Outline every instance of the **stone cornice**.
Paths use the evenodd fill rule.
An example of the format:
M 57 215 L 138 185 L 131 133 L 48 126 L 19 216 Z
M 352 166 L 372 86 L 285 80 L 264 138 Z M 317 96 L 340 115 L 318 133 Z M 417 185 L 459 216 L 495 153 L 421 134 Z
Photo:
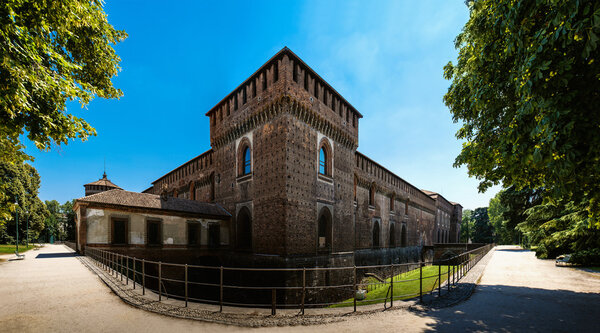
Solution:
M 350 149 L 356 149 L 358 145 L 357 139 L 356 139 L 345 131 L 332 123 L 306 105 L 287 95 L 282 95 L 253 114 L 240 124 L 235 126 L 213 140 L 212 145 L 215 149 L 221 147 L 233 141 L 242 135 L 264 124 L 278 116 L 286 113 L 291 115 L 339 143 Z

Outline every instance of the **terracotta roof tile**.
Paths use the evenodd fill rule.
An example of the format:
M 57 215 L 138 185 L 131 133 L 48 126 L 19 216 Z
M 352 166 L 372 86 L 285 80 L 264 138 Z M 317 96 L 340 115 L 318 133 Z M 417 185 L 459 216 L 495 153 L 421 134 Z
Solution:
M 129 207 L 144 208 L 187 213 L 220 217 L 230 217 L 231 215 L 223 208 L 219 204 L 202 202 L 180 198 L 168 198 L 163 201 L 159 195 L 126 191 L 121 189 L 113 189 L 77 199 L 78 202 L 83 202 L 122 206 Z

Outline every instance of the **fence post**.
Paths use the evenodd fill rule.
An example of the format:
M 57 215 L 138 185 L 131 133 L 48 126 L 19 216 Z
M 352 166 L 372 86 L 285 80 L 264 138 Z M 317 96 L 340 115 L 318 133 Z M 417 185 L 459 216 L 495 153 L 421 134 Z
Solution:
M 423 301 L 423 267 L 424 263 L 422 262 L 420 262 L 420 280 L 419 278 L 420 286 L 420 292 L 419 294 L 421 304 Z
M 220 308 L 219 312 L 222 312 L 223 306 L 223 266 L 220 266 Z
M 392 261 L 391 267 L 391 271 L 390 286 L 391 297 L 390 302 L 390 307 L 393 307 L 394 287 L 393 283 L 394 275 L 394 265 Z
M 159 298 L 159 302 L 161 301 L 162 297 L 162 265 L 161 261 L 159 261 L 158 266 L 158 284 Z
M 145 259 L 142 259 L 142 295 L 145 295 Z
M 450 272 L 450 263 L 448 260 L 447 267 L 447 277 L 448 291 L 450 291 L 451 284 L 450 281 L 451 283 Z
M 304 266 L 303 269 L 303 275 L 302 279 L 303 283 L 302 291 L 301 310 L 302 315 L 304 315 L 305 311 L 305 298 L 306 280 L 306 270 Z
M 188 266 L 189 265 L 185 264 L 185 307 L 189 306 L 188 305 Z
M 123 279 L 123 267 L 124 269 L 123 261 L 123 257 L 125 256 L 121 255 L 120 256 L 120 266 L 121 280 L 122 283 Z
M 354 291 L 353 300 L 354 308 L 354 312 L 356 312 L 357 302 L 356 303 L 357 285 L 357 278 L 356 269 L 356 265 L 354 265 L 353 270 L 353 287 Z
M 272 290 L 272 306 L 271 313 L 272 315 L 276 315 L 276 290 L 274 287 Z
M 133 263 L 132 261 L 133 265 L 133 288 L 135 291 L 136 283 L 136 259 L 137 258 L 133 257 Z
M 439 296 L 441 296 L 441 263 L 438 263 L 438 288 Z
M 129 277 L 129 272 L 130 274 L 129 267 L 129 258 L 130 257 L 126 256 L 126 285 L 128 285 Z

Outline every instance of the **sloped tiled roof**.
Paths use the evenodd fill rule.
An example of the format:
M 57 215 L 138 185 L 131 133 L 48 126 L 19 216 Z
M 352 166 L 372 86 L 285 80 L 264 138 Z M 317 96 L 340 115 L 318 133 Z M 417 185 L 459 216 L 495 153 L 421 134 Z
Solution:
M 121 189 L 111 190 L 91 195 L 77 199 L 78 202 L 92 203 L 108 205 L 113 205 L 125 207 L 142 208 L 193 214 L 206 215 L 226 218 L 231 216 L 227 211 L 218 204 L 202 202 L 179 198 L 168 198 L 164 201 L 159 195 L 126 191 Z
M 118 189 L 120 189 L 120 187 L 113 183 L 109 180 L 107 178 L 106 173 L 104 173 L 102 178 L 98 180 L 84 185 L 85 186 L 91 185 L 95 185 L 111 187 Z

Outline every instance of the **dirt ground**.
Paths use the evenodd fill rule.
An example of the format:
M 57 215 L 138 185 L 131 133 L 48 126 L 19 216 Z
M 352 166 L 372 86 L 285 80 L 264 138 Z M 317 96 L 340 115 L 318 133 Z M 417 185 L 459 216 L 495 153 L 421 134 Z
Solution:
M 63 245 L 48 245 L 39 251 L 29 251 L 25 260 L 0 262 L 0 327 L 2 332 L 59 331 L 122 332 L 194 331 L 207 332 L 272 331 L 297 332 L 332 332 L 453 331 L 592 331 L 597 329 L 596 322 L 600 315 L 600 273 L 590 273 L 575 269 L 555 267 L 553 262 L 536 259 L 532 252 L 521 250 L 515 247 L 502 247 L 496 250 L 486 268 L 476 291 L 470 299 L 453 307 L 425 311 L 391 310 L 367 315 L 351 316 L 341 322 L 315 326 L 278 327 L 255 329 L 178 319 L 147 312 L 132 307 L 124 303 L 68 250 Z M 0 256 L 1 260 L 12 256 Z

